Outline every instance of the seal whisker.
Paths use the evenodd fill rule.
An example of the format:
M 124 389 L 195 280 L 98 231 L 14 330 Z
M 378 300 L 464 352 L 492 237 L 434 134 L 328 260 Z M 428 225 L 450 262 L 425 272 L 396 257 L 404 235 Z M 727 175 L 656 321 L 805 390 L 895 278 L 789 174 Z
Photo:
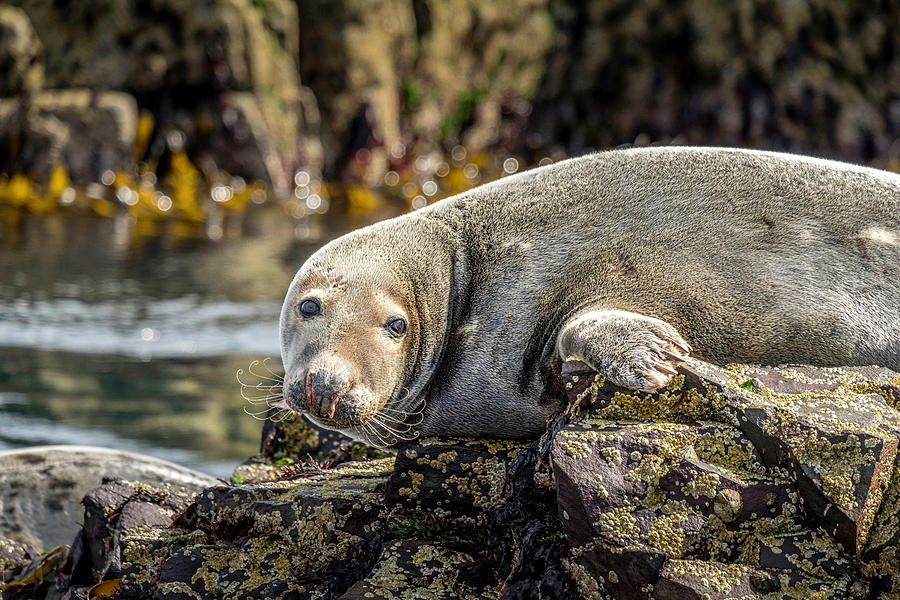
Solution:
M 374 443 L 371 438 L 366 427 L 364 426 L 354 427 L 353 432 L 358 435 L 359 435 L 364 439 L 367 444 L 378 448 L 378 444 Z
M 374 412 L 374 414 L 379 415 L 388 415 L 395 419 L 398 418 L 404 418 L 412 414 L 411 412 L 406 410 L 395 408 L 391 408 L 390 404 L 389 404 Z
M 379 412 L 386 411 L 390 411 L 407 416 L 418 415 L 423 414 L 427 402 L 423 399 L 420 406 L 414 411 L 410 411 L 402 409 L 393 408 L 391 407 L 397 403 L 395 402 L 390 402 L 383 407 Z
M 270 417 L 276 422 L 282 420 L 293 412 L 284 402 L 283 393 L 283 380 L 268 367 L 266 358 L 261 362 L 257 360 L 252 361 L 246 370 L 238 369 L 235 374 L 236 379 L 240 386 L 240 394 L 243 399 L 255 407 L 265 405 L 266 409 L 259 411 L 254 411 L 244 408 L 244 412 L 259 420 L 264 420 L 272 408 L 280 409 Z M 274 377 L 269 377 L 253 369 L 261 364 Z M 260 380 L 254 384 L 245 380 L 245 372 Z
M 264 404 L 270 407 L 270 403 L 272 400 L 276 400 L 280 399 L 276 397 L 252 398 L 249 398 L 245 397 L 244 399 L 248 401 L 251 404 L 256 405 L 260 405 Z
M 389 415 L 379 411 L 375 415 L 384 420 L 402 425 L 405 425 L 405 421 L 403 417 L 399 418 L 395 416 Z
M 268 417 L 264 416 L 267 415 L 269 411 L 268 407 L 262 411 L 256 412 L 252 412 L 247 409 L 247 407 L 243 407 L 243 411 L 248 415 L 258 420 L 264 421 Z
M 385 411 L 389 411 L 397 414 L 401 414 L 407 416 L 414 415 L 418 415 L 423 413 L 425 406 L 424 400 L 422 404 L 418 409 L 414 411 L 403 410 L 403 409 L 392 408 L 391 403 L 382 408 L 379 412 Z
M 261 382 L 256 384 L 252 384 L 248 383 L 241 379 L 242 375 L 244 375 L 244 370 L 239 368 L 236 372 L 236 379 L 240 385 L 244 388 L 265 389 L 272 389 L 279 388 L 283 385 L 281 383 L 265 384 Z
M 386 447 L 390 445 L 387 441 L 383 439 L 379 433 L 372 427 L 368 424 L 363 424 L 362 426 L 367 433 L 366 437 L 369 442 L 374 446 L 380 448 Z M 380 443 L 373 443 L 371 437 L 367 434 L 371 434 L 378 438 Z
M 278 391 L 270 390 L 266 393 L 262 393 L 261 395 L 253 395 L 248 392 L 248 389 L 254 389 L 252 388 L 242 387 L 239 392 L 243 398 L 251 402 L 280 397 L 284 395 L 279 389 Z M 262 389 L 258 391 L 264 392 Z
M 270 381 L 277 384 L 284 380 L 282 378 L 280 379 L 269 377 L 265 375 L 258 373 L 253 370 L 254 367 L 258 367 L 262 362 L 258 360 L 253 360 L 250 364 L 247 369 L 249 373 L 258 378 L 265 381 Z M 272 372 L 268 369 L 267 369 L 270 373 Z M 273 372 L 272 375 L 276 375 Z
M 268 384 L 260 382 L 261 383 L 253 384 L 243 383 L 243 387 L 258 389 L 279 389 L 282 387 L 282 383 L 276 384 Z
M 386 421 L 392 422 L 405 427 L 406 432 L 414 426 L 421 424 L 421 423 L 425 416 L 420 413 L 411 413 L 403 412 L 398 419 L 396 415 L 390 415 L 380 411 L 374 414 Z M 419 421 L 411 422 L 407 420 L 409 416 L 419 416 Z
M 248 396 L 243 389 L 240 392 L 242 398 L 252 404 L 258 404 L 267 403 L 272 400 L 276 400 L 282 398 L 282 394 L 270 394 L 262 396 L 256 397 Z
M 399 397 L 389 402 L 389 404 L 393 403 L 402 402 L 409 398 L 410 394 L 411 393 L 409 389 L 404 387 L 405 388 L 400 388 L 406 393 L 401 397 Z
M 276 423 L 286 420 L 292 417 L 294 413 L 288 409 L 279 410 L 275 415 L 270 417 L 270 420 Z
M 421 424 L 424 420 L 424 414 L 420 412 L 414 413 L 409 413 L 404 420 L 404 424 L 408 425 L 409 427 L 413 427 Z M 417 416 L 418 418 L 417 420 L 413 421 L 408 420 L 409 417 L 414 417 Z
M 408 428 L 402 432 L 399 432 L 390 427 L 378 419 L 377 416 L 373 416 L 368 422 L 374 424 L 388 432 L 396 438 L 407 441 L 415 439 L 419 437 L 418 431 L 410 437 L 406 437 L 405 434 L 410 433 Z
M 271 391 L 271 390 L 259 396 L 245 396 L 245 398 L 250 399 L 255 399 L 275 397 L 280 397 L 283 395 L 281 391 Z M 248 389 L 256 389 L 254 388 L 242 388 L 241 391 L 242 395 L 246 394 Z M 263 389 L 258 391 L 264 391 Z
M 274 377 L 274 380 L 280 383 L 284 381 L 283 375 L 274 372 L 268 365 L 268 361 L 272 360 L 269 356 L 262 360 L 262 365 L 266 370 L 270 374 Z

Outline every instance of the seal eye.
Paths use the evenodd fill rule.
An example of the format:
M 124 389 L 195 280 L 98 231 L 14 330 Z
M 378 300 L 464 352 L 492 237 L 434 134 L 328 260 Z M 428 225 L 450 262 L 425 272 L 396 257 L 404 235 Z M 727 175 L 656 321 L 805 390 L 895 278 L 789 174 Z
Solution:
M 304 317 L 313 317 L 321 313 L 321 306 L 318 300 L 310 298 L 301 302 L 299 306 L 299 312 Z
M 399 337 L 404 335 L 406 333 L 407 325 L 405 320 L 401 318 L 395 318 L 388 322 L 386 327 L 391 335 L 395 337 Z

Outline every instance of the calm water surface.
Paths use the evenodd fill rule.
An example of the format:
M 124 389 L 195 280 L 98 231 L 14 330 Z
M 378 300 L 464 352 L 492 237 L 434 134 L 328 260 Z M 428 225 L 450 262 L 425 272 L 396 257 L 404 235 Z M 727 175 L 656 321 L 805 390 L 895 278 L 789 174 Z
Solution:
M 301 224 L 274 208 L 259 208 L 228 227 L 222 240 L 174 240 L 169 237 L 136 238 L 129 219 L 108 220 L 69 215 L 0 220 L 0 450 L 47 444 L 85 444 L 137 451 L 169 460 L 218 476 L 227 476 L 237 463 L 258 450 L 260 423 L 245 414 L 234 372 L 256 358 L 273 357 L 280 366 L 277 322 L 283 295 L 298 266 L 323 243 L 345 232 L 391 214 L 380 214 L 352 219 L 325 216 Z

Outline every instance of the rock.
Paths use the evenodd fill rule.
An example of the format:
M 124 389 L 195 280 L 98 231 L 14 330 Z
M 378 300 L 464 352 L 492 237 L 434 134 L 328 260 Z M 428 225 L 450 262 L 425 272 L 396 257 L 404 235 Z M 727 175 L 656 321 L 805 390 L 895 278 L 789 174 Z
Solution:
M 322 111 L 326 170 L 337 175 L 347 163 L 355 160 L 357 150 L 364 149 L 363 181 L 378 183 L 391 162 L 400 159 L 414 143 L 419 155 L 439 148 L 441 143 L 460 142 L 477 151 L 502 144 L 513 145 L 530 107 L 528 100 L 536 94 L 544 71 L 543 60 L 554 40 L 547 0 L 509 0 L 487 3 L 448 1 L 401 2 L 397 0 L 324 2 L 320 0 L 298 4 L 301 27 L 300 70 L 303 81 L 314 91 Z
M 900 544 L 900 464 L 896 464 L 887 489 L 883 497 L 882 504 L 875 516 L 867 541 L 859 561 L 864 574 L 869 577 L 880 577 L 885 579 L 888 588 L 892 586 L 896 593 L 900 595 Z
M 208 487 L 180 514 L 162 495 L 111 482 L 93 493 L 81 539 L 95 569 L 92 579 L 122 575 L 121 598 L 299 597 L 304 598 L 654 598 L 830 598 L 894 600 L 897 592 L 898 482 L 871 465 L 886 463 L 896 475 L 898 460 L 889 453 L 900 415 L 893 406 L 899 376 L 883 369 L 762 368 L 733 365 L 724 370 L 692 359 L 663 391 L 642 394 L 610 386 L 581 365 L 565 364 L 562 373 L 570 408 L 550 422 L 544 438 L 528 443 L 459 439 L 421 439 L 400 448 L 396 458 L 328 463 L 325 468 L 292 464 L 278 475 L 292 478 L 272 482 Z M 316 436 L 300 422 L 296 429 L 268 423 L 259 462 L 290 454 Z
M 66 561 L 69 549 L 67 546 L 57 546 L 45 552 L 36 554 L 27 558 L 25 562 L 19 564 L 7 565 L 0 572 L 0 592 L 5 600 L 30 600 L 36 598 L 52 598 L 57 597 L 51 589 L 55 578 L 55 574 Z
M 744 386 L 759 392 L 748 395 L 729 393 L 727 412 L 737 419 L 738 425 L 761 451 L 767 464 L 787 468 L 792 471 L 807 510 L 851 554 L 857 554 L 864 543 L 895 464 L 900 433 L 897 411 L 889 405 L 893 373 L 885 369 L 830 369 L 803 367 L 774 369 L 763 375 L 756 369 L 732 369 L 732 377 L 744 378 Z
M 27 14 L 43 46 L 46 87 L 53 89 L 86 88 L 99 95 L 115 89 L 140 96 L 143 108 L 152 114 L 157 138 L 162 142 L 173 127 L 188 133 L 189 148 L 223 163 L 218 168 L 248 178 L 258 178 L 271 184 L 279 195 L 288 195 L 294 170 L 303 164 L 317 173 L 321 154 L 319 141 L 305 130 L 318 124 L 306 122 L 318 109 L 301 86 L 297 69 L 299 32 L 295 4 L 289 0 L 218 0 L 198 4 L 181 0 L 165 0 L 138 7 L 129 0 L 114 0 L 104 3 L 59 4 L 48 0 L 13 0 L 16 10 Z M 133 144 L 129 144 L 127 170 L 133 174 Z M 232 144 L 237 148 L 235 160 L 222 149 Z M 33 174 L 30 161 L 24 161 L 25 173 Z M 70 171 L 82 172 L 73 165 Z
M 0 572 L 5 571 L 10 568 L 23 564 L 31 559 L 33 555 L 37 553 L 35 549 L 24 544 L 4 537 L 0 537 Z
M 767 571 L 786 588 L 859 590 L 866 583 L 852 573 L 869 531 L 883 544 L 896 530 L 890 519 L 872 525 L 896 459 L 898 413 L 886 403 L 898 377 L 888 370 L 791 368 L 763 369 L 734 366 L 725 371 L 694 361 L 661 393 L 642 394 L 605 386 L 598 376 L 585 383 L 571 370 L 566 381 L 572 399 L 589 407 L 586 417 L 561 429 L 553 442 L 551 456 L 560 512 L 572 551 L 569 572 L 582 582 L 581 589 L 604 589 L 622 598 L 662 597 L 656 579 L 667 593 L 711 593 L 700 584 L 736 564 Z M 700 575 L 684 578 L 665 571 L 664 565 L 682 565 L 682 560 Z M 742 591 L 741 574 L 735 571 L 734 589 Z M 881 577 L 891 571 L 878 568 Z
M 272 182 L 275 188 L 283 194 L 289 191 L 291 183 L 288 169 L 276 147 L 277 141 L 268 128 L 259 96 L 249 92 L 230 92 L 221 95 L 216 107 L 216 116 L 222 115 L 218 120 L 221 124 L 222 130 L 212 136 L 207 151 L 217 167 L 229 173 L 237 174 L 252 180 Z M 292 157 L 295 164 L 289 166 L 295 166 L 297 157 Z
M 313 593 L 319 582 L 304 583 L 300 577 L 345 559 L 370 538 L 381 538 L 383 507 L 374 488 L 385 480 L 390 468 L 390 459 L 368 463 L 349 463 L 322 474 L 290 481 L 242 486 L 215 486 L 204 491 L 178 522 L 188 529 L 139 528 L 124 534 L 120 543 L 123 566 L 123 586 L 133 597 L 270 597 L 291 592 Z
M 47 0 L 11 0 L 4 5 L 0 59 L 0 95 L 31 95 L 42 89 L 86 88 L 98 93 L 118 91 L 136 96 L 153 122 L 151 148 L 138 158 L 159 165 L 173 128 L 185 133 L 190 156 L 208 172 L 263 179 L 282 197 L 290 195 L 293 172 L 303 167 L 317 181 L 323 168 L 330 179 L 352 179 L 366 186 L 380 186 L 387 169 L 407 172 L 417 156 L 433 164 L 417 176 L 431 175 L 447 147 L 463 143 L 476 163 L 517 155 L 523 164 L 622 144 L 699 143 L 803 152 L 900 169 L 895 140 L 900 136 L 897 15 L 887 7 L 812 6 L 799 2 L 714 5 L 706 0 L 627 5 L 540 0 L 510 0 L 482 3 L 461 0 L 369 1 L 213 0 L 202 3 L 168 0 L 139 4 L 126 0 L 71 5 Z M 28 129 L 38 147 L 56 140 L 52 123 Z M 36 161 L 0 156 L 4 171 Z M 466 180 L 447 189 L 464 190 Z
M 142 483 L 132 483 L 124 481 L 108 481 L 84 497 L 84 518 L 81 536 L 85 554 L 85 568 L 90 569 L 90 583 L 98 583 L 102 578 L 111 579 L 121 576 L 121 560 L 119 554 L 118 540 L 131 530 L 151 526 L 168 527 L 178 514 L 187 509 L 197 492 L 168 484 L 152 487 Z M 72 566 L 73 571 L 83 567 L 77 564 Z
M 134 167 L 134 147 L 137 122 L 137 106 L 133 96 L 119 92 L 92 92 L 86 89 L 41 91 L 28 102 L 15 100 L 0 101 L 0 140 L 4 140 L 18 148 L 12 170 L 26 173 L 46 181 L 52 168 L 57 165 L 64 165 L 73 181 L 78 184 L 99 181 L 103 171 L 132 171 Z
M 47 88 L 83 87 L 98 90 L 113 89 L 147 91 L 158 90 L 167 86 L 200 88 L 207 86 L 238 90 L 246 90 L 278 83 L 277 79 L 297 81 L 287 67 L 296 55 L 297 18 L 290 2 L 275 0 L 254 5 L 250 0 L 219 0 L 199 4 L 177 0 L 163 0 L 150 6 L 136 7 L 128 0 L 112 0 L 102 5 L 87 3 L 69 6 L 46 0 L 11 0 L 8 4 L 18 7 L 28 15 L 44 47 Z
M 411 590 L 415 590 L 416 597 L 432 600 L 478 600 L 497 596 L 483 593 L 474 593 L 457 583 L 459 565 L 473 560 L 469 554 L 453 551 L 432 542 L 409 540 L 398 540 L 386 546 L 378 562 L 366 578 L 356 583 L 342 596 L 341 600 L 390 600 L 403 597 Z
M 893 158 L 896 170 L 896 149 L 891 149 L 900 131 L 896 100 L 900 87 L 896 74 L 900 61 L 897 11 L 879 13 L 861 5 L 813 4 L 805 2 L 719 4 L 702 0 L 626 4 L 559 2 L 551 5 L 555 44 L 544 60 L 547 66 L 523 140 L 535 147 L 558 144 L 570 155 L 629 142 L 644 144 L 675 139 L 678 143 L 765 148 L 836 157 L 887 166 Z
M 700 561 L 668 560 L 662 568 L 659 581 L 653 588 L 653 599 L 658 600 L 723 600 L 731 598 L 749 598 L 764 597 L 774 599 L 822 597 L 831 599 L 852 598 L 850 581 L 844 579 L 837 581 L 819 581 L 798 575 L 795 571 L 766 570 L 749 566 Z
M 389 149 L 402 142 L 400 118 L 404 72 L 414 61 L 415 43 L 415 22 L 411 3 L 400 0 L 380 0 L 373 2 L 354 0 L 317 0 L 298 4 L 300 29 L 300 77 L 314 93 L 322 113 L 322 137 L 325 150 L 324 160 L 330 173 L 336 173 L 340 167 L 336 163 L 350 158 L 356 149 L 384 145 Z M 373 179 L 382 176 L 382 172 L 371 175 Z
M 524 141 L 523 128 L 531 109 L 531 100 L 538 95 L 547 72 L 547 58 L 562 32 L 554 29 L 551 5 L 547 0 L 504 0 L 499 2 L 476 3 L 428 1 L 416 18 L 427 16 L 427 28 L 420 28 L 421 50 L 409 85 L 421 87 L 421 99 L 411 117 L 411 127 L 419 137 L 437 140 L 458 140 L 472 150 L 479 151 L 498 147 L 505 153 Z
M 397 506 L 411 511 L 445 515 L 476 517 L 482 511 L 497 507 L 505 501 L 506 473 L 510 462 L 523 447 L 522 443 L 507 441 L 437 439 L 430 438 L 399 448 L 394 471 L 387 483 L 386 498 L 389 506 Z
M 34 93 L 42 87 L 44 71 L 42 61 L 43 48 L 25 12 L 12 6 L 0 6 L 0 97 Z
M 266 420 L 263 426 L 260 454 L 247 460 L 234 469 L 233 479 L 235 483 L 257 483 L 279 480 L 284 468 L 305 464 L 311 467 L 310 461 L 322 464 L 326 462 L 383 458 L 389 454 L 356 441 L 335 431 L 321 428 L 298 414 L 290 418 L 278 421 Z
M 263 423 L 260 456 L 276 461 L 287 458 L 293 459 L 306 458 L 310 456 L 317 460 L 325 460 L 338 451 L 341 445 L 358 443 L 338 432 L 320 427 L 303 417 L 298 415 L 293 417 L 276 422 L 268 419 Z
M 99 485 L 104 476 L 145 482 L 155 485 L 171 482 L 196 491 L 215 482 L 213 478 L 161 460 L 128 452 L 80 446 L 48 446 L 30 449 L 0 452 L 0 535 L 41 550 L 69 544 L 79 530 L 82 514 L 81 500 L 92 489 Z
M 618 597 L 649 597 L 646 587 L 652 584 L 666 559 L 698 555 L 707 560 L 735 560 L 739 558 L 749 530 L 774 531 L 802 526 L 797 498 L 786 481 L 762 475 L 764 468 L 727 426 L 706 426 L 642 424 L 618 425 L 595 420 L 565 427 L 557 436 L 551 455 L 563 524 L 576 561 Z

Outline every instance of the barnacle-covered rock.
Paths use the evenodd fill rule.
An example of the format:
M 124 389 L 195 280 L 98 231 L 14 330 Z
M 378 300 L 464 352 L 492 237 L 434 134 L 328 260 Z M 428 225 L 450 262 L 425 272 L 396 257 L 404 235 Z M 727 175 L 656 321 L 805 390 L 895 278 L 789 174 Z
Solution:
M 726 369 L 691 360 L 663 390 L 644 394 L 613 387 L 581 365 L 565 364 L 561 375 L 571 405 L 532 443 L 462 439 L 424 439 L 399 448 L 396 458 L 354 461 L 345 444 L 337 448 L 343 462 L 296 464 L 296 448 L 320 441 L 314 429 L 267 425 L 259 465 L 273 478 L 279 461 L 288 461 L 277 482 L 207 487 L 179 514 L 165 496 L 133 484 L 111 483 L 92 493 L 84 533 L 84 552 L 95 567 L 91 580 L 121 574 L 120 597 L 169 599 L 235 597 L 382 599 L 386 598 L 623 598 L 770 599 L 829 598 L 897 600 L 900 529 L 900 483 L 896 448 L 900 431 L 896 401 L 900 378 L 885 369 L 762 368 L 733 365 Z
M 626 598 L 675 597 L 688 589 L 697 597 L 743 597 L 751 572 L 779 583 L 780 597 L 792 597 L 798 593 L 852 595 L 870 587 L 860 575 L 888 581 L 896 569 L 897 505 L 890 478 L 896 462 L 900 414 L 891 406 L 897 375 L 879 368 L 829 369 L 807 367 L 768 369 L 733 366 L 726 370 L 694 361 L 683 368 L 666 389 L 646 395 L 606 386 L 602 378 L 564 369 L 570 400 L 579 406 L 572 423 L 556 433 L 551 455 L 559 509 L 572 552 L 566 568 L 582 590 L 598 589 Z M 714 590 L 707 587 L 733 570 L 734 577 Z
M 361 460 L 387 457 L 388 453 L 352 439 L 338 432 L 318 426 L 300 415 L 295 415 L 287 419 L 276 421 L 268 419 L 264 422 L 259 455 L 249 458 L 235 468 L 232 480 L 236 483 L 259 483 L 279 480 L 283 468 L 295 465 L 313 462 L 320 463 L 331 460 Z
M 798 530 L 803 527 L 798 496 L 787 479 L 767 473 L 751 445 L 730 426 L 715 424 L 617 424 L 592 419 L 560 430 L 551 454 L 562 520 L 576 561 L 597 578 L 604 578 L 606 589 L 622 597 L 649 597 L 643 589 L 652 583 L 667 558 L 698 557 L 706 560 L 735 561 L 759 548 L 756 534 Z
M 419 511 L 430 511 L 447 516 L 475 518 L 481 511 L 499 506 L 505 501 L 505 485 L 509 463 L 525 445 L 519 442 L 492 440 L 427 438 L 399 449 L 394 470 L 386 486 L 386 498 L 389 505 Z
M 472 560 L 471 556 L 463 552 L 455 551 L 433 542 L 410 540 L 399 540 L 386 545 L 379 561 L 369 575 L 355 584 L 342 596 L 342 600 L 480 600 L 497 596 L 476 592 L 457 582 L 459 566 Z
M 277 597 L 290 592 L 312 593 L 318 588 L 315 583 L 302 581 L 302 576 L 344 561 L 369 538 L 380 537 L 384 524 L 384 510 L 376 487 L 384 481 L 390 470 L 390 460 L 365 463 L 348 463 L 325 473 L 295 480 L 242 486 L 214 486 L 199 494 L 195 502 L 176 522 L 184 528 L 144 528 L 129 532 L 120 541 L 123 569 L 122 586 L 132 597 L 183 598 L 234 597 Z
M 653 595 L 654 600 L 724 600 L 738 598 L 755 598 L 784 599 L 797 598 L 829 600 L 847 599 L 864 596 L 868 591 L 868 586 L 859 582 L 854 583 L 848 578 L 837 580 L 822 581 L 794 571 L 781 571 L 773 569 L 762 569 L 751 566 L 704 561 L 668 560 L 661 569 L 659 582 L 654 586 Z
M 35 550 L 23 543 L 0 536 L 0 571 L 4 571 L 14 566 L 22 564 L 31 558 Z
M 82 446 L 48 446 L 19 450 L 0 452 L 0 534 L 40 550 L 46 551 L 56 545 L 69 544 L 78 531 L 83 512 L 82 501 L 83 497 L 103 482 L 104 476 L 145 482 L 148 489 L 161 485 L 165 482 L 194 490 L 201 490 L 215 481 L 211 477 L 159 459 L 128 452 Z
M 756 394 L 730 397 L 729 410 L 738 420 L 739 426 L 764 453 L 768 465 L 790 469 L 809 514 L 852 555 L 862 549 L 894 467 L 900 441 L 900 413 L 888 404 L 887 395 L 893 373 L 885 370 L 830 369 L 807 367 L 777 369 L 777 375 L 770 374 Z M 732 371 L 737 377 L 746 376 L 749 381 L 759 380 L 757 370 L 735 367 Z
M 900 460 L 894 468 L 888 488 L 883 497 L 882 504 L 875 516 L 866 544 L 859 561 L 863 573 L 871 577 L 879 577 L 889 581 L 893 586 L 896 596 L 900 599 Z
M 172 523 L 177 514 L 185 510 L 196 495 L 195 491 L 168 484 L 153 486 L 147 484 L 113 480 L 107 481 L 84 497 L 84 520 L 80 535 L 83 554 L 79 557 L 84 564 L 74 564 L 71 571 L 82 568 L 90 570 L 92 583 L 119 576 L 121 569 L 118 540 L 130 530 L 151 526 L 165 527 Z

